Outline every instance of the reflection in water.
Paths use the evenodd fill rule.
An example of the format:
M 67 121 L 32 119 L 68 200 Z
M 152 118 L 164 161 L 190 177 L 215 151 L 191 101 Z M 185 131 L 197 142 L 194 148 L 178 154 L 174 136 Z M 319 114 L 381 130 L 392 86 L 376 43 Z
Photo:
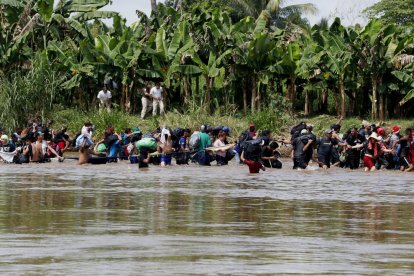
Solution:
M 414 271 L 414 183 L 412 174 L 401 174 L 397 172 L 384 172 L 372 174 L 339 170 L 308 172 L 293 172 L 288 169 L 269 171 L 254 176 L 246 174 L 247 168 L 233 165 L 228 167 L 151 168 L 140 172 L 135 165 L 119 164 L 79 167 L 66 163 L 23 166 L 0 166 L 0 273 L 53 273 L 74 274 L 80 272 L 91 274 L 100 271 L 104 274 L 185 274 L 190 273 L 213 274 L 222 273 L 239 274 L 287 272 L 300 273 L 340 273 L 345 271 L 355 274 L 399 273 L 410 274 Z

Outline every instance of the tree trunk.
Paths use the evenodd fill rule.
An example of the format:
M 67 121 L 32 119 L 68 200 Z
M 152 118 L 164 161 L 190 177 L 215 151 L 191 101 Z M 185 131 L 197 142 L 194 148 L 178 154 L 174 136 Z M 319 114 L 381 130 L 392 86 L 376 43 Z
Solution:
M 156 12 L 157 8 L 157 4 L 156 0 L 151 0 L 151 6 L 152 12 Z
M 257 89 L 256 77 L 254 74 L 252 77 L 252 87 L 251 104 L 251 113 L 254 114 L 256 110 L 256 105 Z
M 352 93 L 353 97 L 353 101 L 352 106 L 351 114 L 355 115 L 356 114 L 357 106 L 357 92 L 355 89 Z
M 205 105 L 208 113 L 209 112 L 210 114 L 211 110 L 211 91 L 214 83 L 214 79 L 209 77 L 207 75 L 205 76 L 206 80 L 206 85 L 207 87 L 205 97 Z
M 310 112 L 309 107 L 310 107 L 309 102 L 309 94 L 308 90 L 305 90 L 305 99 L 304 114 L 306 116 L 308 116 Z
M 340 115 L 341 118 L 345 118 L 346 114 L 345 107 L 345 89 L 344 82 L 343 78 L 340 78 L 339 86 L 340 90 L 340 95 L 341 101 L 340 99 L 341 104 L 341 108 Z
M 120 103 L 120 107 L 122 111 L 125 111 L 125 104 L 124 106 L 125 101 L 126 85 L 124 84 L 122 84 L 121 93 Z
M 295 77 L 291 77 L 289 80 L 288 87 L 288 97 L 289 101 L 293 104 L 294 100 L 296 96 L 296 84 L 295 86 L 296 79 Z
M 378 78 L 374 77 L 372 79 L 372 120 L 376 120 L 378 118 L 377 101 L 377 79 Z
M 194 94 L 193 92 L 193 100 L 195 104 L 195 98 L 199 96 L 198 95 L 200 94 L 200 76 L 196 76 L 196 90 Z M 197 95 L 194 95 L 195 94 Z
M 130 112 L 130 100 L 129 89 L 129 85 L 125 85 L 125 97 L 124 106 L 125 106 L 124 110 L 128 113 Z
M 379 93 L 379 119 L 382 121 L 386 120 L 385 119 L 385 108 L 384 97 L 384 93 L 382 92 L 383 93 Z M 382 90 L 382 77 L 379 77 L 378 82 L 378 87 L 379 85 L 381 92 Z
M 321 113 L 325 114 L 327 113 L 328 105 L 328 90 L 326 87 L 322 92 L 322 100 L 321 109 Z
M 245 115 L 247 112 L 247 83 L 244 79 L 244 81 L 242 81 L 242 85 L 243 99 L 243 108 Z
M 263 92 L 266 87 L 260 84 L 262 83 L 259 82 L 257 90 L 258 92 L 256 99 L 256 105 L 257 111 L 261 111 L 261 105 L 262 99 L 264 95 L 264 92 Z
M 183 77 L 183 84 L 184 96 L 183 94 L 184 103 L 187 104 L 188 102 L 188 100 L 190 96 L 190 91 L 191 87 L 188 77 Z

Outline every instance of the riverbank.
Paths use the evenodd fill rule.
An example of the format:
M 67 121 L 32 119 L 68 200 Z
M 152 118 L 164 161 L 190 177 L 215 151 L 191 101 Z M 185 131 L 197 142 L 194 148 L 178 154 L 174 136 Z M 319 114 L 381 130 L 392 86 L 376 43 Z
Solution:
M 72 135 L 78 133 L 84 122 L 88 120 L 95 124 L 97 128 L 96 134 L 100 135 L 108 125 L 113 125 L 119 133 L 128 127 L 131 128 L 138 127 L 145 133 L 153 130 L 160 126 L 164 125 L 172 128 L 183 127 L 187 127 L 193 130 L 198 130 L 201 124 L 205 124 L 216 126 L 221 125 L 230 127 L 233 134 L 233 138 L 237 138 L 239 134 L 245 130 L 250 123 L 256 124 L 259 130 L 267 129 L 271 130 L 275 138 L 290 137 L 289 128 L 303 121 L 314 125 L 314 132 L 318 135 L 322 135 L 324 130 L 328 128 L 333 124 L 341 123 L 343 132 L 351 127 L 360 127 L 363 118 L 352 117 L 344 119 L 340 121 L 336 117 L 328 115 L 323 115 L 312 117 L 303 117 L 291 116 L 287 114 L 279 116 L 273 116 L 271 112 L 267 111 L 262 111 L 255 115 L 246 115 L 235 113 L 231 115 L 225 115 L 217 113 L 210 115 L 204 112 L 188 114 L 182 114 L 175 111 L 166 113 L 165 118 L 148 116 L 148 118 L 141 120 L 138 115 L 133 115 L 118 111 L 114 111 L 110 113 L 104 112 L 101 113 L 97 112 L 84 113 L 76 110 L 69 109 L 55 112 L 52 127 L 56 129 L 65 126 Z M 392 119 L 382 122 L 371 122 L 384 127 L 389 130 L 394 125 L 399 125 L 402 129 L 414 126 L 414 119 Z

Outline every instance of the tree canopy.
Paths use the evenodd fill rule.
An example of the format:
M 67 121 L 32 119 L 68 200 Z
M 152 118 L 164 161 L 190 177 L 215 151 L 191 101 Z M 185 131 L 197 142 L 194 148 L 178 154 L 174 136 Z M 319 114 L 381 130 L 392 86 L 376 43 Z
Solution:
M 92 109 L 96 100 L 96 91 L 105 83 L 111 84 L 114 105 L 124 112 L 136 112 L 140 109 L 139 90 L 150 82 L 162 81 L 168 93 L 168 107 L 182 113 L 195 106 L 210 112 L 219 110 L 250 114 L 261 114 L 271 121 L 279 114 L 302 112 L 306 115 L 321 113 L 333 114 L 343 117 L 350 115 L 371 116 L 376 119 L 413 114 L 414 82 L 414 29 L 410 26 L 387 24 L 378 19 L 373 19 L 363 29 L 344 26 L 338 18 L 329 24 L 299 26 L 289 22 L 283 26 L 274 25 L 263 13 L 238 18 L 233 16 L 231 7 L 218 5 L 221 0 L 210 2 L 173 1 L 171 5 L 159 4 L 150 16 L 137 11 L 137 21 L 128 26 L 122 16 L 114 12 L 101 10 L 110 0 L 62 0 L 54 7 L 54 1 L 0 1 L 0 109 L 0 123 L 15 117 L 14 127 L 25 121 L 25 114 L 44 114 L 56 108 Z M 112 18 L 112 26 L 105 25 L 104 18 Z M 295 20 L 301 19 L 300 13 L 291 13 Z M 34 89 L 36 83 L 42 83 L 41 89 Z
M 382 0 L 377 3 L 371 6 L 363 11 L 368 15 L 370 19 L 378 18 L 388 25 L 393 23 L 401 25 L 414 25 L 414 0 Z

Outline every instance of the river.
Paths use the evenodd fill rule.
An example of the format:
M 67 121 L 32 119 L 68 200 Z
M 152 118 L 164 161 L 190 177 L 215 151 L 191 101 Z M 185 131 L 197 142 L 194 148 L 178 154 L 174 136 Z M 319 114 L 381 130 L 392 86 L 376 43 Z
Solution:
M 209 275 L 225 274 L 238 275 L 292 273 L 329 274 L 414 274 L 414 173 L 386 172 L 367 173 L 333 168 L 328 171 L 292 171 L 287 161 L 283 170 L 268 170 L 257 175 L 249 175 L 247 167 L 235 165 L 219 167 L 151 167 L 145 171 L 126 163 L 78 166 L 72 161 L 56 164 L 0 165 L 0 274 L 37 275 L 53 274 L 76 275 L 170 275 L 196 274 Z

